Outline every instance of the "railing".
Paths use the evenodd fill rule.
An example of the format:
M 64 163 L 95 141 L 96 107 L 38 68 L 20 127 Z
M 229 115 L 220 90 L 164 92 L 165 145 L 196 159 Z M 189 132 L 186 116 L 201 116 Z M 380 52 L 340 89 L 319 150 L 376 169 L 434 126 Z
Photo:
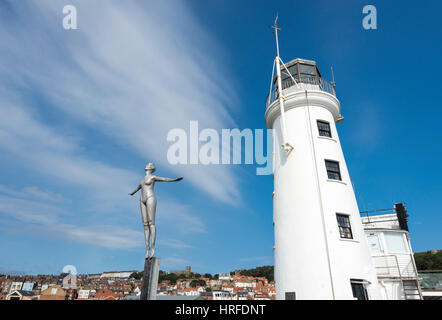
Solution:
M 414 268 L 412 258 L 411 256 L 404 256 L 388 255 L 383 256 L 373 256 L 373 260 L 378 276 L 381 276 L 395 278 L 417 278 L 417 274 Z
M 320 90 L 336 96 L 336 92 L 335 88 L 333 84 L 327 80 L 322 78 L 318 78 L 314 76 L 306 76 L 302 75 L 300 81 L 298 79 L 298 85 L 304 90 Z M 266 109 L 279 97 L 279 92 L 277 87 L 273 88 L 273 92 L 266 97 Z M 294 81 L 290 78 L 289 78 L 282 81 L 282 91 L 296 85 Z

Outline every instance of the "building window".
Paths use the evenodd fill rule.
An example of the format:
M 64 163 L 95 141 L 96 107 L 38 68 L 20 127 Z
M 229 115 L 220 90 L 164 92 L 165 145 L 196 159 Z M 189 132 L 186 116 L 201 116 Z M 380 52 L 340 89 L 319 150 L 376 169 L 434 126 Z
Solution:
M 353 238 L 350 221 L 350 217 L 347 215 L 341 214 L 337 214 L 337 219 L 340 235 L 341 238 L 348 239 L 353 239 Z
M 390 253 L 406 253 L 408 252 L 405 244 L 403 234 L 401 233 L 384 233 L 384 237 L 389 254 Z
M 380 237 L 376 234 L 369 234 L 367 237 L 368 242 L 370 249 L 372 253 L 381 253 L 381 248 L 379 238 Z
M 353 296 L 358 300 L 369 300 L 368 297 L 368 295 L 363 280 L 351 280 L 351 284 Z
M 296 292 L 285 292 L 285 300 L 296 300 Z
M 330 128 L 330 124 L 327 122 L 318 120 L 317 122 L 319 134 L 319 136 L 330 137 L 330 138 L 332 137 Z
M 327 160 L 325 160 L 326 167 L 328 176 L 329 179 L 333 180 L 337 180 L 341 181 L 341 175 L 340 171 L 339 162 Z

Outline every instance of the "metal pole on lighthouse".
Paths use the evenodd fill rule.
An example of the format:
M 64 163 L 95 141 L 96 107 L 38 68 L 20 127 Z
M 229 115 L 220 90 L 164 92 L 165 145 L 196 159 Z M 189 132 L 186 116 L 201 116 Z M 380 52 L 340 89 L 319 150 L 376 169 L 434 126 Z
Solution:
M 285 115 L 284 99 L 282 86 L 281 73 L 281 62 L 279 52 L 278 30 L 282 30 L 278 26 L 277 21 L 279 16 L 277 15 L 273 26 L 270 27 L 274 29 L 276 43 L 277 55 L 275 59 L 275 63 L 277 71 L 278 93 L 279 100 L 279 104 L 281 109 L 281 116 L 282 138 L 283 142 L 282 146 L 288 155 L 293 150 L 293 146 L 286 140 L 287 135 Z

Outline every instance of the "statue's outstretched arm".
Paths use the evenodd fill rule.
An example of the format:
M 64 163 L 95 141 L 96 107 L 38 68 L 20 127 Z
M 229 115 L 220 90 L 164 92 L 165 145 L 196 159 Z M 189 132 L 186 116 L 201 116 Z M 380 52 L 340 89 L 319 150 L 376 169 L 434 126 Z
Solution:
M 133 192 L 128 195 L 131 195 L 132 196 L 136 193 L 141 189 L 141 185 L 139 185 Z
M 155 176 L 155 180 L 161 182 L 174 182 L 183 180 L 183 177 L 182 177 L 175 179 L 166 178 L 160 177 Z

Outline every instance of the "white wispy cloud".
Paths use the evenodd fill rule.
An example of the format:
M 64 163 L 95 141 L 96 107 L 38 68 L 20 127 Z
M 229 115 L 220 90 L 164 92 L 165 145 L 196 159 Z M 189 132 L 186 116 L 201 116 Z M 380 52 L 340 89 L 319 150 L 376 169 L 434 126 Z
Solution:
M 65 136 L 55 129 L 41 123 L 35 119 L 35 111 L 22 105 L 20 100 L 14 100 L 14 106 L 0 99 L 0 110 L 4 116 L 0 118 L 0 148 L 10 153 L 17 159 L 16 161 L 25 165 L 48 176 L 59 179 L 60 185 L 67 183 L 85 188 L 90 192 L 90 197 L 98 200 L 111 199 L 108 206 L 115 208 L 118 203 L 122 204 L 127 203 L 127 193 L 132 187 L 132 182 L 138 180 L 137 175 L 127 170 L 111 166 L 98 160 L 89 158 L 82 152 L 76 152 L 82 148 L 76 143 L 75 138 Z M 37 189 L 28 188 L 24 191 L 40 197 L 48 196 Z M 103 201 L 100 205 L 106 207 L 107 202 Z
M 49 190 L 43 190 L 35 186 L 27 186 L 20 190 L 12 186 L 0 185 L 0 213 L 18 220 L 27 225 L 27 229 L 35 234 L 60 238 L 85 244 L 117 249 L 140 247 L 144 245 L 144 236 L 141 231 L 119 226 L 111 226 L 116 222 L 129 220 L 120 214 L 116 217 L 109 217 L 109 211 L 119 209 L 138 211 L 133 199 L 128 196 L 128 191 L 133 189 L 132 181 L 138 181 L 139 176 L 129 171 L 110 166 L 102 162 L 89 159 L 75 151 L 81 149 L 74 138 L 61 134 L 56 130 L 37 121 L 31 111 L 25 112 L 26 108 L 16 101 L 16 107 L 3 104 L 1 108 L 7 117 L 0 117 L 0 148 L 15 156 L 19 161 L 49 176 L 56 177 L 60 185 L 76 185 L 87 191 L 87 196 L 82 201 L 86 211 L 95 214 L 104 214 L 104 218 L 100 219 L 105 226 L 97 225 L 87 226 L 80 224 L 64 224 L 63 214 L 72 214 L 68 207 L 62 206 L 72 201 L 63 195 Z M 162 197 L 160 221 L 164 222 L 164 229 L 180 234 L 195 233 L 205 233 L 205 227 L 197 215 L 190 211 L 190 207 Z M 84 220 L 84 213 L 76 212 L 78 222 Z M 22 128 L 29 128 L 29 132 L 24 137 Z M 32 158 L 28 157 L 29 152 L 33 154 Z M 69 147 L 58 148 L 58 145 Z M 9 123 L 7 119 L 14 119 Z
M 19 16 L 15 21 L 0 30 L 0 37 L 4 40 L 0 55 L 5 66 L 0 70 L 0 75 L 14 81 L 25 88 L 37 89 L 49 101 L 51 106 L 66 113 L 75 120 L 98 130 L 144 158 L 155 160 L 170 171 L 183 176 L 196 187 L 218 200 L 234 204 L 239 197 L 238 181 L 234 172 L 225 166 L 190 166 L 182 167 L 169 165 L 166 160 L 167 144 L 166 140 L 167 132 L 173 128 L 187 128 L 190 120 L 198 120 L 201 127 L 221 128 L 235 126 L 231 113 L 236 100 L 229 76 L 219 61 L 223 58 L 220 48 L 196 21 L 183 1 L 145 1 L 70 1 L 77 7 L 79 29 L 68 31 L 61 28 L 62 4 L 47 0 L 9 3 L 21 9 L 14 12 Z M 39 154 L 40 159 L 53 165 L 64 166 L 76 176 L 76 163 L 60 157 L 54 161 Z M 50 138 L 47 146 L 65 151 L 73 146 L 61 145 L 56 139 Z
M 236 101 L 231 77 L 223 66 L 224 52 L 191 14 L 184 2 L 172 0 L 167 2 L 151 1 L 71 1 L 78 9 L 79 30 L 66 31 L 62 27 L 62 9 L 65 4 L 49 0 L 23 2 L 7 1 L 0 5 L 3 12 L 0 33 L 0 79 L 3 85 L 0 89 L 0 152 L 14 159 L 15 164 L 27 167 L 61 187 L 52 189 L 37 184 L 20 181 L 20 187 L 0 184 L 0 212 L 3 216 L 23 222 L 23 227 L 37 234 L 108 248 L 133 248 L 145 245 L 142 230 L 126 220 L 140 222 L 126 212 L 138 210 L 137 204 L 127 195 L 139 180 L 140 175 L 106 160 L 105 155 L 101 157 L 85 146 L 89 136 L 83 129 L 96 132 L 121 146 L 122 151 L 156 163 L 163 170 L 182 176 L 194 186 L 199 194 L 230 204 L 237 204 L 240 198 L 239 186 L 240 180 L 230 166 L 171 166 L 166 162 L 167 132 L 172 128 L 187 128 L 190 120 L 199 120 L 200 127 L 223 128 L 236 127 L 232 115 Z M 160 237 L 164 237 L 165 244 L 178 249 L 192 247 L 177 237 L 208 233 L 206 227 L 196 210 L 189 205 L 176 202 L 163 195 L 159 201 L 158 223 L 162 225 Z M 81 189 L 82 204 L 75 203 L 70 197 Z M 45 113 L 58 115 L 48 120 Z M 174 234 L 178 239 L 169 239 L 168 234 Z M 76 205 L 75 213 L 67 203 Z M 109 212 L 119 212 L 116 216 Z
M 45 204 L 35 201 L 28 200 L 5 196 L 0 196 L 0 212 L 13 218 L 19 220 L 24 223 L 36 223 L 46 225 L 55 223 L 57 220 L 57 216 L 67 213 L 65 210 L 56 206 Z
M 35 186 L 28 186 L 19 191 L 12 187 L 8 187 L 0 184 L 0 193 L 17 197 L 29 198 L 29 197 L 50 202 L 71 202 L 71 200 L 61 195 L 61 194 L 46 190 L 42 190 Z
M 167 239 L 161 242 L 161 243 L 166 246 L 168 246 L 174 248 L 181 249 L 190 248 L 194 248 L 194 246 L 190 245 L 179 240 L 173 239 Z
M 181 234 L 201 234 L 208 233 L 204 224 L 195 212 L 192 212 L 192 207 L 189 205 L 185 205 L 178 203 L 175 200 L 159 198 L 159 203 L 157 209 L 158 213 L 157 218 L 157 224 L 166 225 L 174 229 L 176 233 Z
M 128 249 L 142 246 L 144 243 L 144 236 L 142 232 L 123 227 L 108 225 L 87 225 L 63 223 L 63 216 L 68 214 L 67 210 L 53 205 L 44 204 L 37 201 L 22 199 L 0 195 L 0 214 L 3 214 L 21 222 L 19 232 L 24 232 L 45 237 L 60 238 L 68 241 L 113 249 Z
M 161 263 L 162 267 L 167 268 L 174 268 L 179 267 L 184 269 L 184 265 L 185 266 L 190 264 L 188 260 L 180 258 L 174 257 L 167 257 L 163 259 L 162 258 Z
M 71 200 L 66 198 L 60 194 L 49 191 L 40 190 L 38 187 L 34 186 L 31 186 L 23 188 L 23 191 L 27 194 L 31 195 L 39 199 L 54 202 L 71 202 Z
M 144 234 L 141 228 L 135 230 L 130 228 L 106 224 L 100 225 L 88 225 L 80 222 L 76 224 L 63 222 L 63 216 L 70 214 L 67 210 L 54 205 L 50 205 L 35 201 L 0 195 L 0 213 L 16 220 L 20 221 L 19 232 L 53 238 L 56 238 L 71 242 L 114 249 L 129 249 L 133 248 L 144 247 L 145 243 Z M 171 247 L 177 249 L 194 248 L 194 246 L 188 244 L 178 239 L 172 239 L 162 236 L 161 246 Z M 185 222 L 172 225 L 178 229 L 190 229 L 192 225 L 186 225 Z M 174 209 L 180 210 L 179 206 Z

